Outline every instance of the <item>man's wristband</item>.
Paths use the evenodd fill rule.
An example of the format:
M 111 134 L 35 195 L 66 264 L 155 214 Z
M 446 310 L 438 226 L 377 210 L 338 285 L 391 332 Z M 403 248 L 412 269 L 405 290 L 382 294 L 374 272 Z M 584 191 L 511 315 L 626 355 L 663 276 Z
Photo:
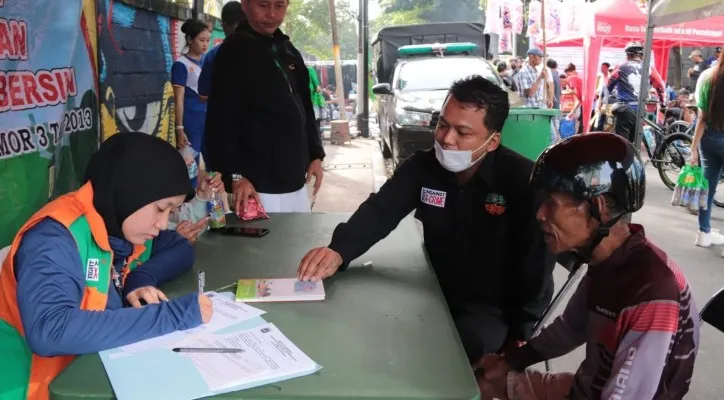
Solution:
M 242 175 L 240 174 L 231 174 L 231 176 L 232 182 L 236 182 L 240 181 L 244 179 Z

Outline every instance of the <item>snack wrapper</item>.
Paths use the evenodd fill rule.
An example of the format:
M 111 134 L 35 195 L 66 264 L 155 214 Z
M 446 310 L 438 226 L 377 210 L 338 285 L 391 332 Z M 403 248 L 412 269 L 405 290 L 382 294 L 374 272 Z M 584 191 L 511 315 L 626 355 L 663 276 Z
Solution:
M 254 221 L 258 220 L 269 219 L 268 215 L 265 211 L 262 204 L 258 203 L 254 198 L 249 198 L 246 211 L 241 210 L 241 211 L 238 215 L 241 220 L 246 221 Z

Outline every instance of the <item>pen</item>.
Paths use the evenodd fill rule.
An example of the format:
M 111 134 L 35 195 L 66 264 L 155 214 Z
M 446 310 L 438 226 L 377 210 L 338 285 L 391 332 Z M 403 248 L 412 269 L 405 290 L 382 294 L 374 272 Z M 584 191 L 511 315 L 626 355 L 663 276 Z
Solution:
M 240 353 L 245 351 L 239 348 L 173 348 L 171 351 L 179 353 Z
M 203 271 L 199 271 L 198 274 L 198 286 L 199 294 L 203 294 L 204 293 L 205 279 L 205 274 Z

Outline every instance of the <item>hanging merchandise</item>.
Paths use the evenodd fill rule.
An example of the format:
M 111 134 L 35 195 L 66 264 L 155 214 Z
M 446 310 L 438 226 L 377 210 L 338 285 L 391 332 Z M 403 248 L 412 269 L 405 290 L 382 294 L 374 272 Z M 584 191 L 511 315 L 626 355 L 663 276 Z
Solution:
M 484 33 L 489 34 L 500 34 L 502 31 L 501 10 L 502 4 L 505 0 L 490 0 L 487 2 L 486 13 L 486 21 L 484 31 Z
M 523 33 L 524 19 L 524 6 L 522 0 L 509 0 L 507 1 L 510 11 L 511 9 L 512 28 L 512 32 L 519 35 Z
M 561 27 L 562 34 L 569 34 L 577 32 L 575 28 L 576 20 L 576 12 L 577 8 L 576 5 L 582 1 L 580 0 L 563 0 L 560 10 L 561 21 L 562 29 Z
M 510 5 L 508 1 L 503 1 L 501 9 L 502 21 L 502 31 L 499 35 L 499 45 L 498 49 L 499 53 L 506 52 L 512 52 L 511 34 L 512 30 L 512 25 L 511 12 Z
M 557 36 L 561 34 L 561 4 L 559 0 L 546 0 L 546 34 L 550 36 Z
M 529 3 L 528 18 L 528 23 L 527 36 L 532 37 L 536 37 L 542 34 L 540 25 L 541 19 L 541 4 L 539 0 L 534 0 Z

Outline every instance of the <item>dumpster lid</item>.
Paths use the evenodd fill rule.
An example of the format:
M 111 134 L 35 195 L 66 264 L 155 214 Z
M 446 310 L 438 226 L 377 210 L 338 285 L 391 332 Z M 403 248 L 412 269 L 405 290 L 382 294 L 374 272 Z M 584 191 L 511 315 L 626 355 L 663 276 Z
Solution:
M 552 109 L 545 109 L 525 107 L 514 107 L 509 110 L 509 115 L 533 115 L 550 116 L 552 117 L 560 115 L 560 110 Z

